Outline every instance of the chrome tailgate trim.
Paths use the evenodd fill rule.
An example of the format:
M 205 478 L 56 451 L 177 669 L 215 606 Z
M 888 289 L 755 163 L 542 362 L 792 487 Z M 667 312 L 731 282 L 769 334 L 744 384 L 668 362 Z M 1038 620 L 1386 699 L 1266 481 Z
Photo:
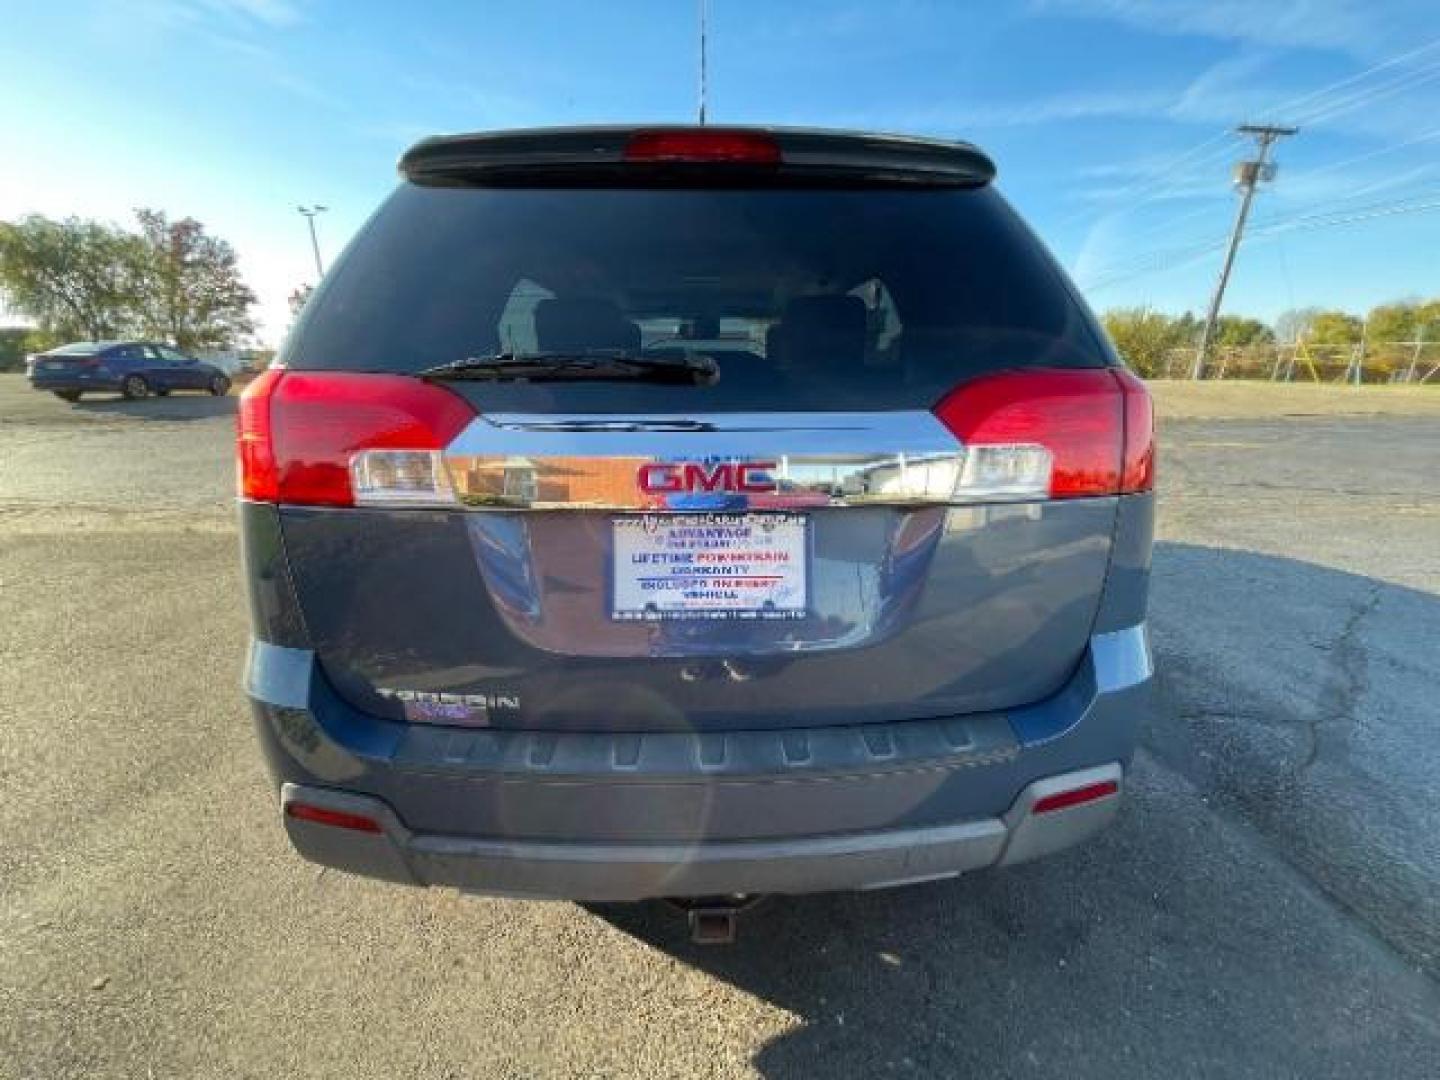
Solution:
M 882 412 L 784 412 L 630 416 L 614 414 L 491 414 L 477 418 L 447 448 L 443 456 L 457 499 L 469 508 L 517 510 L 728 510 L 883 505 L 917 506 L 950 504 L 964 460 L 964 447 L 932 413 L 922 410 Z

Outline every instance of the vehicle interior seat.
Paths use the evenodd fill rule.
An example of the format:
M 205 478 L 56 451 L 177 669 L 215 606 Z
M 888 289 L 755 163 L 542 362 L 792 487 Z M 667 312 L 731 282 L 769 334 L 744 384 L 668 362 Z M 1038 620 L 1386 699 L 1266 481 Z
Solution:
M 618 350 L 628 353 L 638 353 L 641 345 L 641 331 L 636 323 L 628 319 L 616 304 L 603 298 L 551 298 L 540 301 L 535 307 L 534 316 L 537 346 L 542 352 L 581 352 L 600 349 Z
M 795 298 L 785 306 L 781 321 L 767 333 L 767 351 L 773 355 L 787 378 L 800 381 L 824 378 L 834 367 L 857 373 L 864 366 L 868 333 L 867 309 L 863 299 L 850 295 L 821 295 Z

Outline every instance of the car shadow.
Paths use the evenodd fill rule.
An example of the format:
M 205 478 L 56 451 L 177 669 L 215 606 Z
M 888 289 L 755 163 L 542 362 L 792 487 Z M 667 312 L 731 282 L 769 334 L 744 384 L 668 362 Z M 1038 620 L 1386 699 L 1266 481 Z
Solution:
M 1382 595 L 1387 603 L 1440 628 L 1440 598 L 1292 559 L 1181 544 L 1158 544 L 1152 626 L 1157 626 L 1158 705 L 1127 783 L 1127 803 L 1115 827 L 1081 847 L 1041 861 L 937 883 L 877 892 L 770 898 L 742 916 L 735 945 L 692 945 L 683 916 L 665 904 L 587 905 L 587 910 L 636 940 L 780 1009 L 794 1020 L 754 1054 L 753 1066 L 766 1077 L 1100 1075 L 1149 1076 L 1191 1070 L 1207 1075 L 1347 1075 L 1379 1068 L 1388 1075 L 1421 1075 L 1435 1048 L 1435 984 L 1374 943 L 1375 926 L 1357 929 L 1353 920 L 1383 923 L 1386 915 L 1361 896 L 1327 904 L 1321 870 L 1295 858 L 1282 845 L 1312 846 L 1305 835 L 1269 831 L 1244 815 L 1214 812 L 1224 788 L 1208 769 L 1170 758 L 1171 749 L 1217 758 L 1222 745 L 1272 737 L 1277 717 L 1246 731 L 1174 733 L 1194 726 L 1195 699 L 1229 677 L 1223 665 L 1203 672 L 1170 650 L 1188 648 L 1188 634 L 1217 634 L 1228 623 L 1235 647 L 1311 633 L 1310 621 L 1342 628 L 1351 616 L 1351 597 Z M 1417 921 L 1433 917 L 1440 869 L 1432 866 L 1408 882 L 1399 906 L 1418 907 Z M 1321 820 L 1329 842 L 1365 846 L 1363 815 L 1350 836 Z M 1252 700 L 1251 672 L 1237 672 L 1232 689 Z M 1258 580 L 1269 583 L 1266 604 L 1246 603 Z M 1306 703 L 1294 703 L 1294 727 L 1310 727 Z M 1228 760 L 1243 769 L 1253 757 L 1233 748 Z M 1309 752 L 1291 756 L 1283 767 L 1299 769 Z M 1182 661 L 1190 666 L 1182 679 L 1166 675 Z M 1241 772 L 1225 781 L 1243 790 L 1249 781 Z M 1191 601 L 1203 590 L 1210 614 Z M 1322 858 L 1347 859 L 1319 844 Z M 1358 1031 L 1355 1010 L 1369 1018 Z
M 183 422 L 209 419 L 232 415 L 236 408 L 236 394 L 219 397 L 203 394 L 178 392 L 164 397 L 154 396 L 132 400 L 119 396 L 109 397 L 83 398 L 71 406 L 75 411 L 99 416 L 106 415 L 149 421 Z

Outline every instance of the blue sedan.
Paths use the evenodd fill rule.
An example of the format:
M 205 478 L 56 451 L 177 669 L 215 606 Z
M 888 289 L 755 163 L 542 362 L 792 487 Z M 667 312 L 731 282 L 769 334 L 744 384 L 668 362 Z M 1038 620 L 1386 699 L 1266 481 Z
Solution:
M 139 341 L 102 341 L 67 344 L 35 356 L 29 370 L 30 383 L 36 390 L 48 391 L 68 402 L 78 401 L 82 394 L 92 392 L 118 392 L 128 399 L 139 399 L 151 395 L 164 396 L 175 390 L 197 390 L 219 397 L 228 394 L 231 384 L 231 378 L 217 366 L 192 358 L 164 344 Z

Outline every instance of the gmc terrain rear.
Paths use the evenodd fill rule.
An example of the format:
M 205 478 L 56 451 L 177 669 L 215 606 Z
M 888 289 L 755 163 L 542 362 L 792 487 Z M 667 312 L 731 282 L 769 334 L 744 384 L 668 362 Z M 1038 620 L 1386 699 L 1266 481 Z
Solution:
M 968 144 L 791 129 L 600 128 L 510 132 L 426 140 L 401 159 L 402 182 L 312 298 L 275 367 L 245 391 L 239 413 L 241 519 L 254 629 L 246 681 L 287 831 L 303 856 L 356 873 L 483 892 L 605 901 L 899 885 L 1044 855 L 1090 835 L 1115 813 L 1152 676 L 1145 617 L 1152 524 L 1153 424 L 1147 391 L 1123 366 L 1057 266 L 992 187 L 993 164 Z

